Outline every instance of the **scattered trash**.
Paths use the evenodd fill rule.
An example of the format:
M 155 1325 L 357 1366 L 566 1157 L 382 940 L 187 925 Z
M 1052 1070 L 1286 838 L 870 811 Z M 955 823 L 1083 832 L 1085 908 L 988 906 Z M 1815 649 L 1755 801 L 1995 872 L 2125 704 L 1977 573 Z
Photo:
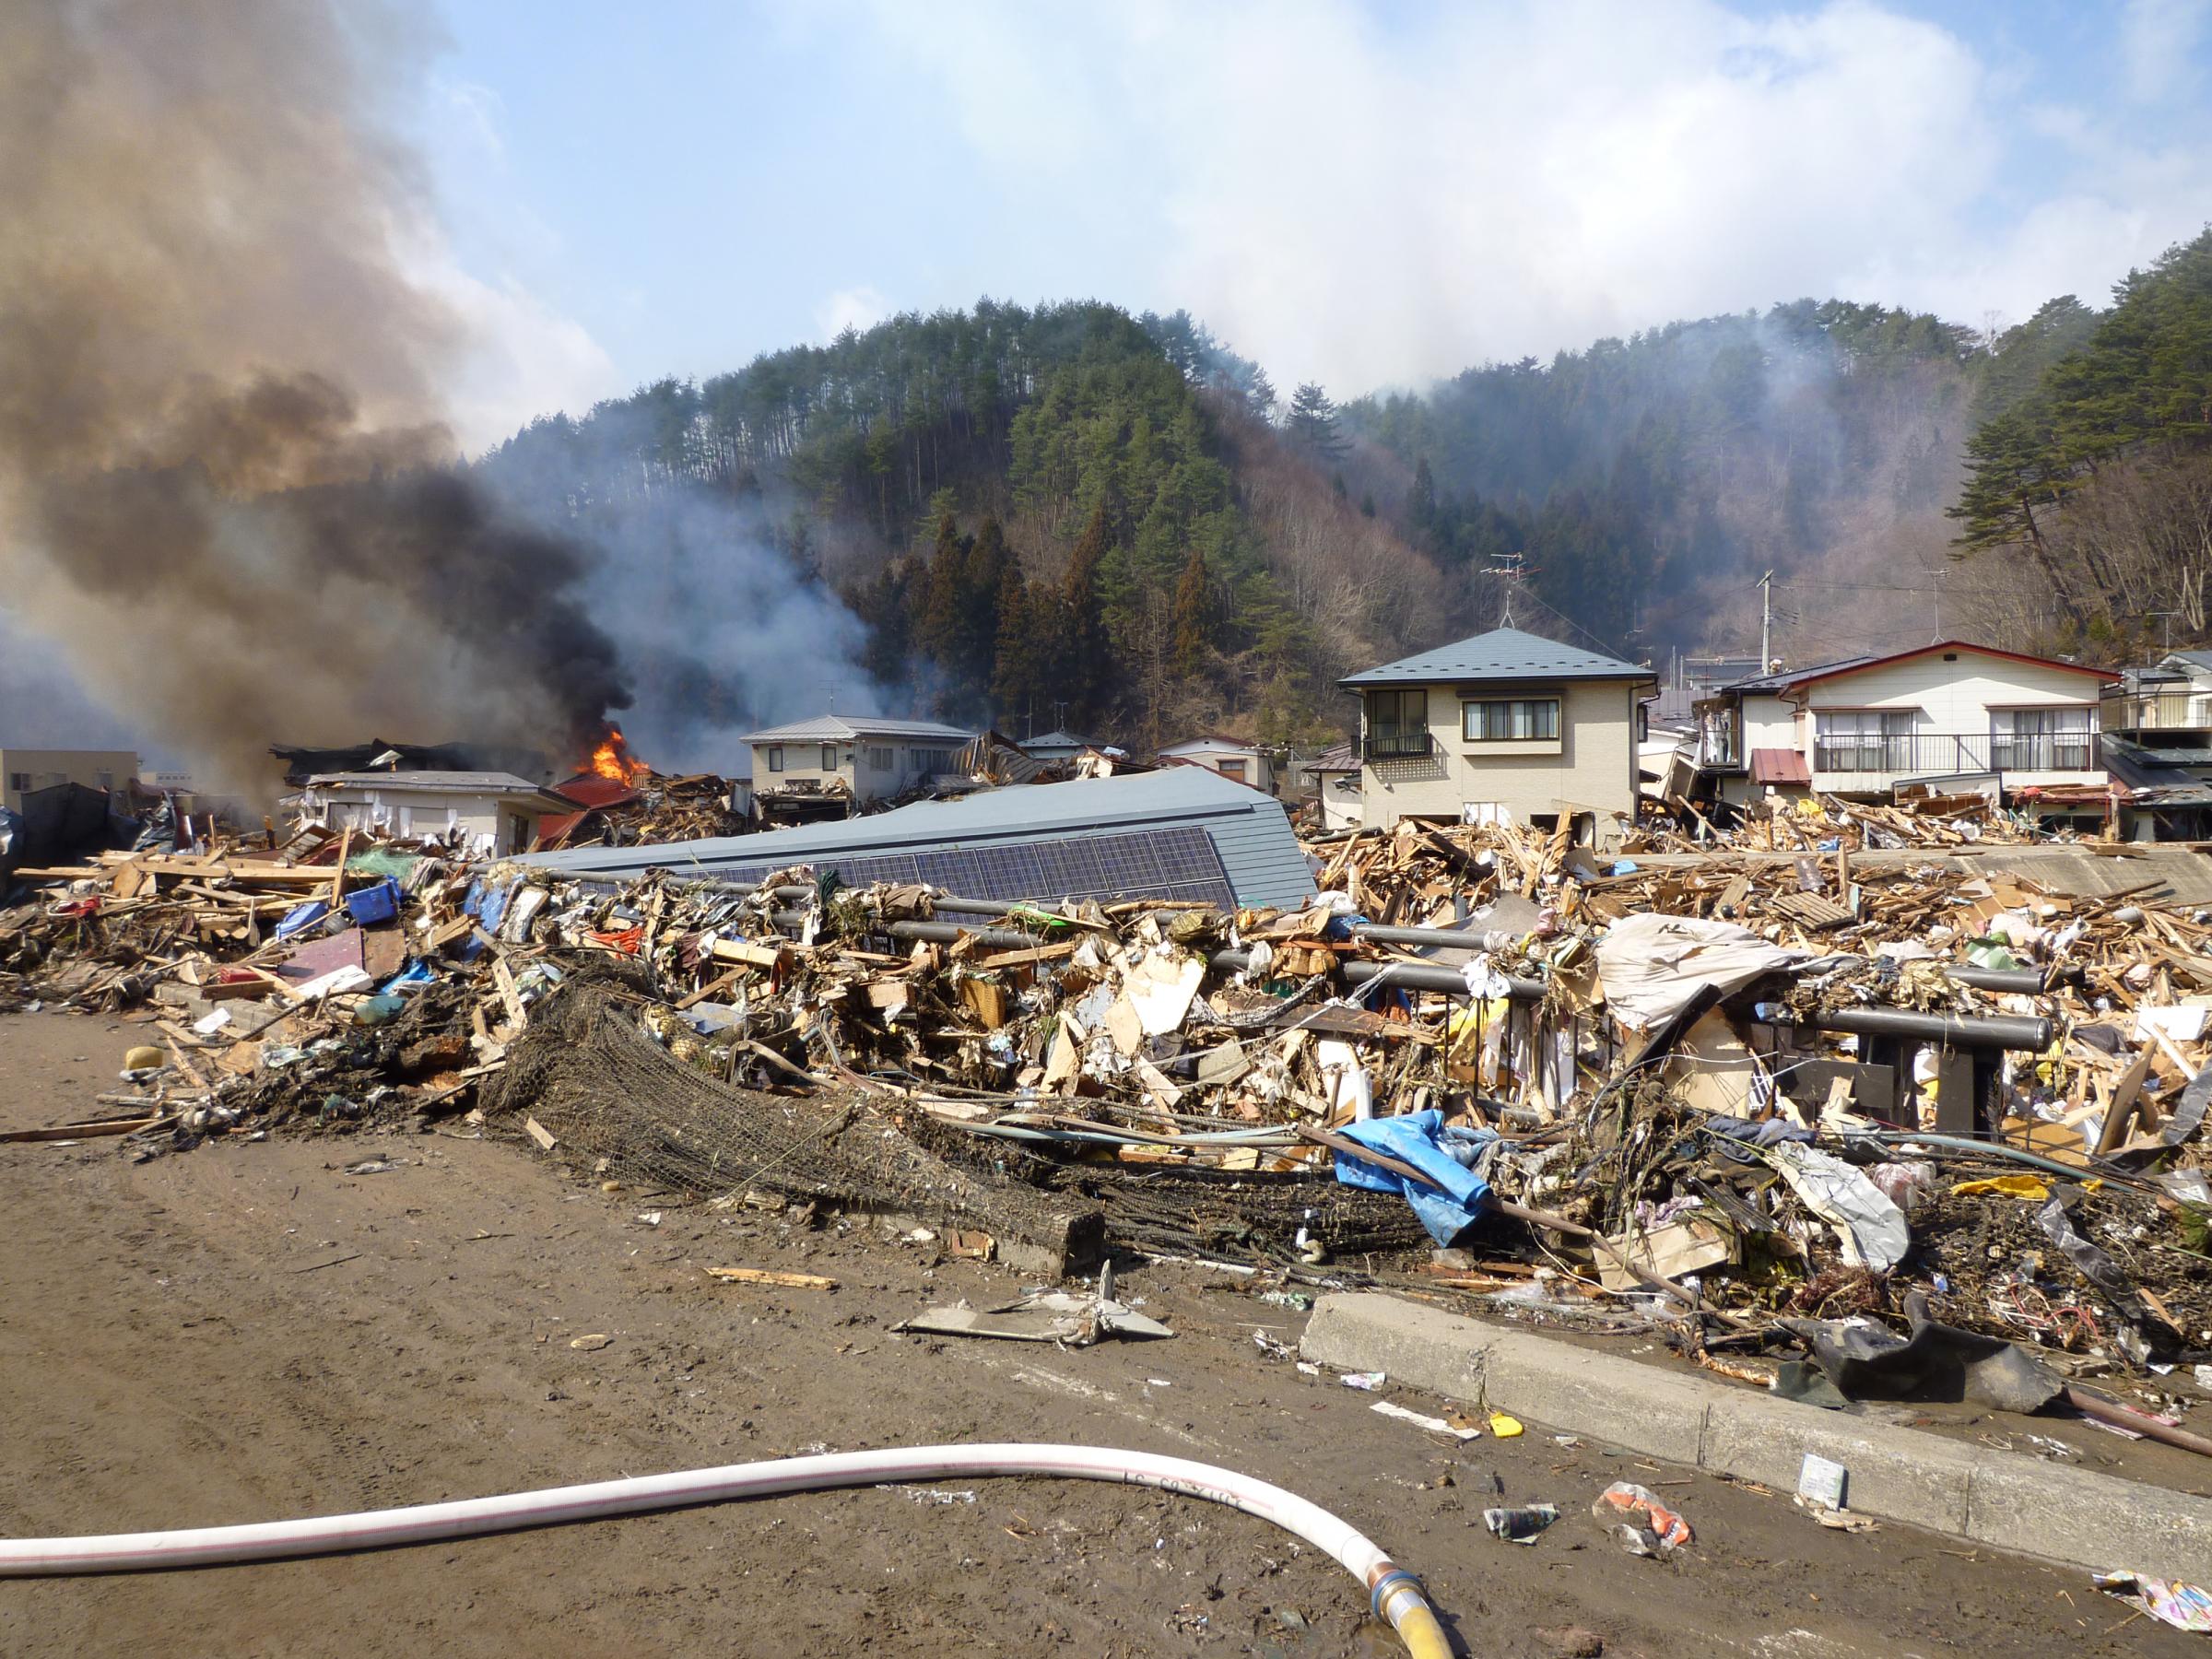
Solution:
M 1379 1371 L 1368 1372 L 1347 1372 L 1341 1375 L 1338 1380 L 1344 1386 L 1367 1391 L 1378 1390 L 1385 1384 L 1387 1378 L 1384 1372 Z
M 595 1351 L 606 1348 L 614 1340 L 611 1335 L 605 1334 L 586 1334 L 572 1338 L 569 1344 L 570 1348 L 583 1351 Z
M 1093 1292 L 1073 1293 L 1058 1291 L 1037 1292 L 993 1308 L 977 1310 L 964 1301 L 931 1309 L 890 1327 L 897 1332 L 1055 1343 L 1066 1347 L 1087 1347 L 1105 1337 L 1169 1338 L 1175 1334 L 1169 1326 Z
M 1371 1406 L 1371 1409 L 1431 1432 L 1451 1435 L 1464 1442 L 1480 1437 L 1481 1430 L 1474 1427 L 1452 1423 L 1441 1418 L 1422 1414 L 1387 1401 L 1378 1401 Z
M 1796 1495 L 1810 1503 L 1829 1509 L 1841 1509 L 1844 1506 L 1848 1478 L 1847 1466 L 1817 1454 L 1806 1453 L 1802 1463 Z
M 1489 1508 L 1483 1511 L 1482 1519 L 1488 1531 L 1502 1540 L 1532 1546 L 1538 1535 L 1559 1519 L 1559 1510 L 1549 1502 L 1512 1508 Z
M 2183 1582 L 2153 1578 L 2124 1571 L 2093 1574 L 2092 1582 L 2098 1589 L 2132 1604 L 2149 1616 L 2175 1629 L 2200 1633 L 2212 1632 L 2212 1592 Z
M 1602 1522 L 1614 1522 L 1628 1517 L 1625 1529 L 1648 1535 L 1653 1542 L 1653 1549 L 1660 1554 L 1669 1554 L 1692 1541 L 1692 1533 L 1688 1522 L 1647 1488 L 1633 1482 L 1613 1482 L 1593 1501 L 1592 1515 Z
M 1524 1427 L 1520 1421 L 1503 1412 L 1494 1411 L 1489 1414 L 1488 1423 L 1491 1433 L 1499 1439 L 1511 1439 L 1520 1437 L 1524 1431 Z

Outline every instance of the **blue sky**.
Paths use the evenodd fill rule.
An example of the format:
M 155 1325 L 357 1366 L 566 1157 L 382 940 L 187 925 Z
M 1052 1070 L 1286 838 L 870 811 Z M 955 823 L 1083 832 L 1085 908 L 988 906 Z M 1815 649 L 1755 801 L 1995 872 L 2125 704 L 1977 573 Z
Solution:
M 1347 395 L 1688 315 L 1827 293 L 1930 308 L 1969 324 L 2018 319 L 2053 292 L 2100 300 L 2118 276 L 2212 220 L 2212 3 L 2141 0 L 2130 4 L 1647 5 L 994 6 L 830 1 L 794 7 L 662 2 L 633 9 L 514 0 L 443 0 L 446 45 L 411 92 L 406 123 L 428 161 L 453 260 L 477 289 L 488 351 L 462 394 L 464 427 L 478 441 L 529 409 L 582 403 L 664 373 L 703 375 L 897 309 L 1090 294 L 1135 308 L 1187 306 L 1286 383 L 1314 376 Z

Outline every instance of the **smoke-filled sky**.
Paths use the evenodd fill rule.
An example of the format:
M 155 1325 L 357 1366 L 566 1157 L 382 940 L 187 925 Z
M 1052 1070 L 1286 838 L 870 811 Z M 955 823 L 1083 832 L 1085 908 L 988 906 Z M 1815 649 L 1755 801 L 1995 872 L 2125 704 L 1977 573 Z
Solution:
M 626 9 L 533 0 L 443 0 L 450 37 L 418 110 L 473 301 L 506 339 L 514 371 L 473 386 L 464 430 L 486 436 L 526 407 L 579 402 L 664 373 L 701 374 L 900 309 L 1079 295 L 1197 314 L 1285 385 L 1316 377 L 1343 395 L 1689 316 L 1830 294 L 1930 309 L 1969 324 L 2021 318 L 2059 291 L 2101 302 L 2114 279 L 2212 220 L 2212 12 L 2208 0 L 1717 4 L 1713 0 L 1448 5 L 1124 0 L 1091 6 L 668 3 Z
M 1969 324 L 2018 319 L 2058 291 L 2100 300 L 2112 281 L 2212 218 L 2212 0 L 1719 4 L 1719 0 L 1444 5 L 1133 0 L 1057 6 L 830 0 L 802 7 L 689 0 L 624 8 L 532 0 L 30 0 L 0 18 L 0 739 L 67 743 L 134 732 L 148 752 L 250 755 L 269 737 L 502 735 L 581 728 L 620 701 L 630 665 L 591 613 L 594 553 L 462 491 L 393 485 L 389 469 L 490 444 L 527 418 L 673 373 L 701 375 L 902 309 L 1084 296 L 1196 314 L 1286 386 L 1314 377 L 1343 396 L 1689 316 L 1828 294 L 1933 309 Z M 268 488 L 312 489 L 275 507 L 244 503 Z M 55 683 L 64 662 L 95 698 Z

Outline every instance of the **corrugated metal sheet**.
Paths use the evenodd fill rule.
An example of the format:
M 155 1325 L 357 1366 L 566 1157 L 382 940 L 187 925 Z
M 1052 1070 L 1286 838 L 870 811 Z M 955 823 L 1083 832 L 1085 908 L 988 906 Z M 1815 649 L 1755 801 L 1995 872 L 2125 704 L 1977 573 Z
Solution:
M 1278 802 L 1205 769 L 1181 766 L 1140 775 L 996 789 L 952 801 L 926 802 L 865 818 L 734 837 L 645 847 L 586 849 L 535 855 L 523 862 L 571 875 L 625 879 L 658 866 L 708 875 L 756 867 L 953 849 L 984 848 L 1195 826 L 1210 838 L 1240 905 L 1288 906 L 1304 902 L 1315 890 L 1312 869 Z M 1059 895 L 976 893 L 968 897 L 1053 900 Z

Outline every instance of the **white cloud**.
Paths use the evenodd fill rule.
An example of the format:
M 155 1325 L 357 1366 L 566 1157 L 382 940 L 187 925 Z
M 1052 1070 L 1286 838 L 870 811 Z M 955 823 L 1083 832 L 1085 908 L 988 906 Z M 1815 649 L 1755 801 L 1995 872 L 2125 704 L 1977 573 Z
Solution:
M 2119 25 L 2120 46 L 2130 94 L 2140 102 L 2156 103 L 2173 96 L 2197 78 L 2194 59 L 2212 17 L 2212 0 L 2129 0 Z
M 1087 192 L 1107 221 L 1158 223 L 1135 304 L 1186 305 L 1283 382 L 1318 377 L 1342 392 L 1423 380 L 1471 361 L 1539 354 L 1674 318 L 1834 293 L 1980 318 L 1993 307 L 2020 316 L 2058 290 L 2100 299 L 2111 280 L 2212 218 L 2212 150 L 2188 131 L 2124 135 L 2076 110 L 2043 111 L 2037 167 L 2013 166 L 2026 134 L 2011 65 L 1995 65 L 1945 27 L 1862 0 L 1753 18 L 1712 0 L 1637 6 L 1561 3 L 1441 11 L 1417 20 L 1335 0 L 1189 7 L 1148 0 L 1112 9 L 910 8 L 883 0 L 876 18 L 906 57 L 933 72 L 971 147 L 1014 194 L 1046 188 Z M 2177 39 L 2179 5 L 2154 0 L 2129 25 Z
M 893 308 L 888 299 L 873 287 L 862 285 L 831 292 L 816 309 L 815 320 L 821 337 L 830 341 L 849 328 L 864 331 L 891 315 Z

